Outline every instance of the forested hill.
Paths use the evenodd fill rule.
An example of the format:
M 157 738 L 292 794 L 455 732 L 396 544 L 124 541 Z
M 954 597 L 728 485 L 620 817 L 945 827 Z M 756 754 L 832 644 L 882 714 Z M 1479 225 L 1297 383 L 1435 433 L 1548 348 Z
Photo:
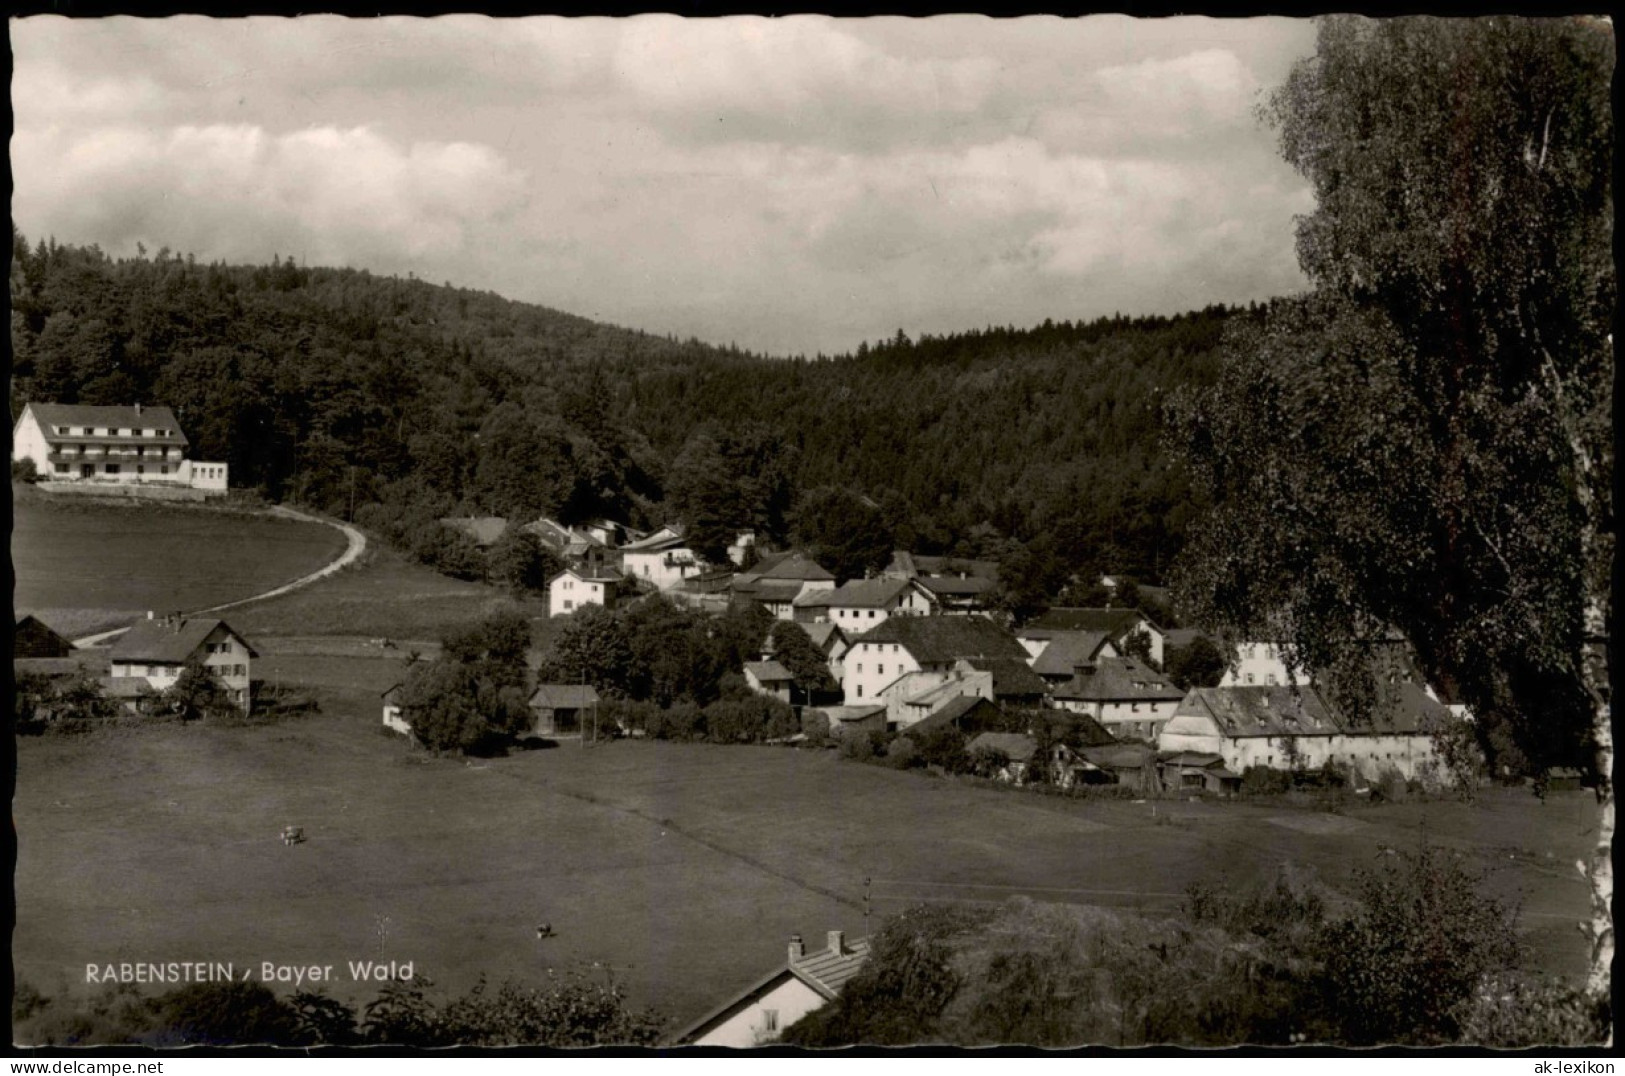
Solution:
M 1160 398 L 1178 384 L 1212 377 L 1212 353 L 1229 311 L 987 330 L 911 341 L 904 334 L 844 356 L 784 359 L 653 336 L 466 289 L 275 260 L 268 266 L 203 265 L 168 253 L 114 261 L 97 249 L 29 242 L 15 232 L 11 278 L 14 420 L 26 401 L 168 404 L 180 415 L 196 458 L 227 460 L 234 482 L 338 512 L 373 501 L 426 513 L 554 514 L 567 520 L 609 513 L 646 525 L 679 519 L 712 533 L 749 525 L 781 541 L 792 536 L 797 501 L 822 487 L 841 487 L 869 499 L 895 540 L 923 551 L 1010 554 L 1019 542 L 1072 570 L 1103 568 L 1156 579 L 1179 544 L 1191 508 L 1182 478 L 1168 468 L 1157 443 Z

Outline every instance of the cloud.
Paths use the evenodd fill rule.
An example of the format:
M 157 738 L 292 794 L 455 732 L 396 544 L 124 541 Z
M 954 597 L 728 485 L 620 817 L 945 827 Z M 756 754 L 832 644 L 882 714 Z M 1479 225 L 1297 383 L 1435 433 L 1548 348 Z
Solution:
M 464 143 L 418 142 L 402 146 L 366 128 L 312 128 L 276 135 L 252 125 L 208 125 L 156 130 L 139 127 L 19 130 L 13 140 L 16 213 L 33 228 L 78 237 L 91 237 L 118 250 L 139 240 L 231 258 L 262 259 L 274 251 L 301 251 L 312 261 L 386 268 L 469 252 L 480 234 L 496 229 L 525 203 L 525 177 L 488 147 Z

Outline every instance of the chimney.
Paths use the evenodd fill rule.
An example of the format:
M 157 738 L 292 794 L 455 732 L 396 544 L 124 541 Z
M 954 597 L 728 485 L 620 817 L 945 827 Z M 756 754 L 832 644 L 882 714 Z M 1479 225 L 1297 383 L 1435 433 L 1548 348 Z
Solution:
M 134 406 L 135 415 L 140 416 L 142 413 L 142 406 L 140 402 L 136 402 Z
M 150 621 L 155 618 L 153 610 L 148 610 L 146 614 L 146 619 Z
M 804 958 L 805 954 L 803 939 L 801 935 L 797 934 L 791 936 L 788 948 L 788 958 L 791 963 L 797 962 Z
M 845 952 L 844 945 L 844 931 L 832 930 L 827 933 L 828 944 L 828 948 L 831 953 L 835 955 L 841 955 Z

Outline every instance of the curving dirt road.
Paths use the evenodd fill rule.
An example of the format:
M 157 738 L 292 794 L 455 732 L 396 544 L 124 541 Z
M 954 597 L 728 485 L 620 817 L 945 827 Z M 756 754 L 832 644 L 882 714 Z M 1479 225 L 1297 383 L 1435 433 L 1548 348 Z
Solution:
M 194 616 L 218 612 L 284 594 L 301 588 L 337 572 L 355 562 L 366 550 L 367 540 L 364 534 L 351 525 L 310 515 L 292 508 L 279 505 L 271 508 L 270 513 L 297 520 L 323 524 L 337 528 L 345 535 L 347 544 L 344 552 L 334 560 L 316 571 L 270 590 L 245 598 L 187 612 L 183 616 Z M 124 633 L 129 628 L 121 628 L 73 640 L 74 647 L 81 648 L 98 646 Z

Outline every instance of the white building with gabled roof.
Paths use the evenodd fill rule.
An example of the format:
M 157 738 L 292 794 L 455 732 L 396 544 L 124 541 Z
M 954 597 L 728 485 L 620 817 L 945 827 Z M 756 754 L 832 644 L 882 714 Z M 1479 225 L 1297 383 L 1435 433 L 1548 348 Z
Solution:
M 151 485 L 224 492 L 228 484 L 228 466 L 224 463 L 190 461 L 185 458 L 188 441 L 169 407 L 84 405 L 29 402 L 14 427 L 12 460 L 30 460 L 41 480 L 70 484 Z

